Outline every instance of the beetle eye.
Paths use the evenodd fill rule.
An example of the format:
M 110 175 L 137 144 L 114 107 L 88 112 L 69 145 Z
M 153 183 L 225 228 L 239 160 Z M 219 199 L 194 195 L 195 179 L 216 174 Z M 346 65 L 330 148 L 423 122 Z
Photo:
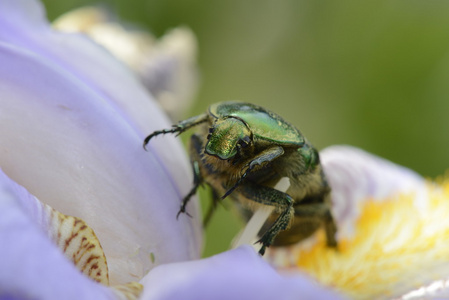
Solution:
M 239 141 L 240 146 L 243 148 L 244 148 L 248 147 L 251 141 L 249 137 L 247 136 L 244 137 L 244 138 Z
M 215 131 L 215 127 L 210 127 L 209 130 L 209 134 L 207 136 L 208 141 L 211 137 L 214 131 Z

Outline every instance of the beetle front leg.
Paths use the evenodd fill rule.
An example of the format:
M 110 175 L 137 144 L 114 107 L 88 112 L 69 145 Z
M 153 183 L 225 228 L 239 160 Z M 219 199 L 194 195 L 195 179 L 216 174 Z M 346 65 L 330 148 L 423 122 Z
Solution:
M 256 168 L 261 167 L 270 162 L 274 160 L 283 154 L 284 154 L 284 149 L 280 146 L 274 146 L 269 148 L 262 151 L 258 154 L 255 157 L 245 164 L 243 168 L 247 168 L 243 174 L 238 180 L 222 197 L 222 199 L 226 198 L 229 195 L 235 190 L 248 175 L 252 171 Z
M 238 190 L 239 194 L 248 200 L 254 201 L 261 204 L 275 207 L 277 211 L 280 211 L 280 215 L 258 241 L 262 246 L 259 252 L 260 255 L 264 255 L 266 248 L 271 246 L 276 236 L 282 231 L 287 229 L 294 214 L 293 199 L 287 194 L 279 191 L 275 189 L 263 186 L 250 182 L 246 182 L 240 186 Z
M 177 136 L 187 130 L 204 122 L 208 121 L 208 116 L 207 114 L 203 114 L 198 116 L 192 117 L 186 120 L 181 121 L 177 124 L 173 125 L 171 129 L 166 129 L 155 131 L 146 137 L 144 140 L 143 146 L 146 151 L 146 146 L 152 138 L 158 135 L 163 134 L 173 133 L 177 133 L 176 137 Z

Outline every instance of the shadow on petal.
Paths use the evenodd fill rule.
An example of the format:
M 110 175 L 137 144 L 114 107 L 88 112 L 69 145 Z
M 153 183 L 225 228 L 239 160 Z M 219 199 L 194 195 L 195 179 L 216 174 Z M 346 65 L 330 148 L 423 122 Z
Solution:
M 322 287 L 303 275 L 289 277 L 280 275 L 269 265 L 249 246 L 244 246 L 203 260 L 163 265 L 154 269 L 140 281 L 145 287 L 142 297 L 143 300 L 161 300 L 182 299 L 187 300 L 210 299 L 286 299 L 342 299 L 337 295 Z

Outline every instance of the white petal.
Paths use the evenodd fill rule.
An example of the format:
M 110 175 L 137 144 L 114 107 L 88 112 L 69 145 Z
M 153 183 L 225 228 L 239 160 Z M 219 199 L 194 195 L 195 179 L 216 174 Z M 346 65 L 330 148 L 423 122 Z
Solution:
M 359 215 L 359 209 L 362 202 L 370 199 L 379 200 L 379 201 L 400 193 L 416 193 L 415 204 L 419 206 L 425 205 L 426 193 L 424 179 L 412 170 L 408 169 L 354 147 L 348 146 L 332 146 L 320 152 L 320 156 L 324 171 L 332 189 L 332 194 L 333 212 L 338 224 L 338 236 L 352 236 L 353 232 L 353 226 Z

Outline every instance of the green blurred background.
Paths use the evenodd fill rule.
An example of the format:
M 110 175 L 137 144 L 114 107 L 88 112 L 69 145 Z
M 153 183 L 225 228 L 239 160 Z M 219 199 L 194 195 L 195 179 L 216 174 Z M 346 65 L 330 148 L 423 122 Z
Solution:
M 415 170 L 424 176 L 433 178 L 444 173 L 449 165 L 449 138 L 447 134 L 449 103 L 449 0 L 400 0 L 378 1 L 345 0 L 275 1 L 271 0 L 249 1 L 234 0 L 222 1 L 198 0 L 112 0 L 104 1 L 124 20 L 138 24 L 159 36 L 171 28 L 184 24 L 194 30 L 199 42 L 199 64 L 201 75 L 201 86 L 190 115 L 201 113 L 211 103 L 227 100 L 242 100 L 259 104 L 275 111 L 297 126 L 318 149 L 335 144 L 351 144 Z M 227 210 L 220 208 L 207 231 L 206 256 L 226 249 L 241 223 Z M 100 2 L 85 0 L 43 0 L 50 20 L 71 9 Z

